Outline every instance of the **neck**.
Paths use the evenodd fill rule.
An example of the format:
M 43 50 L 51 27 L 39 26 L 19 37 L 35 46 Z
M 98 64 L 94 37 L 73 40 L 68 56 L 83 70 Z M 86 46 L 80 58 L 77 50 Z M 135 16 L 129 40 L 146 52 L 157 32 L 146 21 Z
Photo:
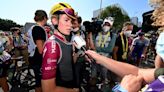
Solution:
M 53 33 L 55 33 L 64 39 L 64 41 L 66 41 L 67 43 L 67 41 L 64 35 L 58 30 Z
M 102 34 L 104 35 L 108 33 L 110 31 L 104 32 L 103 30 Z
M 45 25 L 41 22 L 36 22 L 36 24 L 42 27 Z

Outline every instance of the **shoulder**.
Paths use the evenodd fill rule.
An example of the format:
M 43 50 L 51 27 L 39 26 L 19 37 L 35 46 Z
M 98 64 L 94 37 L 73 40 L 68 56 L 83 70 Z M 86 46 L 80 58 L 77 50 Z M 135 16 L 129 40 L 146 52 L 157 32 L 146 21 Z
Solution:
M 139 40 L 139 37 L 137 37 L 132 40 L 137 41 Z
M 49 44 L 48 45 L 52 44 L 56 44 L 55 38 L 56 39 L 54 35 L 52 35 L 45 43 L 45 45 Z
M 41 27 L 39 26 L 35 26 L 32 28 L 33 32 L 38 33 L 39 30 L 39 32 L 43 31 L 44 33 L 44 29 Z

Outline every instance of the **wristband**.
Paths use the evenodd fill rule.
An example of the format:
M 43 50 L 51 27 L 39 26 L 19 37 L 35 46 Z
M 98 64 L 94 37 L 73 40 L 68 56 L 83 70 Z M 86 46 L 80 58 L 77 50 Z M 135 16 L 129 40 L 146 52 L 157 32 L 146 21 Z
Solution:
M 127 90 L 123 88 L 120 84 L 117 85 L 112 88 L 112 91 L 114 92 L 129 92 Z

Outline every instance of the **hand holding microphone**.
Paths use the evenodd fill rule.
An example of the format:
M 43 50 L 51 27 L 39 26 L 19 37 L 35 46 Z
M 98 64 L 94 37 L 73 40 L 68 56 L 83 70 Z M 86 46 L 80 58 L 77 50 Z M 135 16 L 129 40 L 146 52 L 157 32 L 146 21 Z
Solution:
M 87 49 L 86 48 L 86 43 L 84 39 L 80 36 L 77 36 L 75 35 L 72 40 L 76 48 L 84 52 L 84 54 Z M 91 62 L 96 62 L 86 54 L 85 54 L 87 57 Z

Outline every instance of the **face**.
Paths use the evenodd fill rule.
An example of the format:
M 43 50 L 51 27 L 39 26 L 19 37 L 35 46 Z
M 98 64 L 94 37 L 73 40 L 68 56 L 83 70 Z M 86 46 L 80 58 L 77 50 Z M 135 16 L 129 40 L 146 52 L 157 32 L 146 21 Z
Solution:
M 80 26 L 77 20 L 76 20 L 74 21 L 73 22 L 73 30 L 71 31 L 76 32 L 79 30 Z
M 51 21 L 53 25 L 57 25 L 58 23 L 57 18 L 54 14 L 51 18 Z
M 133 29 L 133 25 L 129 25 L 125 28 L 127 28 L 126 31 L 132 31 Z
M 140 39 L 144 39 L 144 35 L 140 35 L 139 37 Z
M 48 19 L 46 18 L 45 17 L 43 21 L 45 26 L 45 24 L 46 24 Z
M 70 35 L 70 34 L 72 27 L 72 19 L 65 14 L 61 14 L 63 15 L 60 15 L 58 23 L 58 30 L 62 33 L 66 35 Z
M 73 23 L 73 28 L 75 28 L 79 27 L 79 24 L 77 20 L 76 19 Z
M 18 30 L 14 30 L 13 33 L 13 35 L 17 36 L 20 31 Z

